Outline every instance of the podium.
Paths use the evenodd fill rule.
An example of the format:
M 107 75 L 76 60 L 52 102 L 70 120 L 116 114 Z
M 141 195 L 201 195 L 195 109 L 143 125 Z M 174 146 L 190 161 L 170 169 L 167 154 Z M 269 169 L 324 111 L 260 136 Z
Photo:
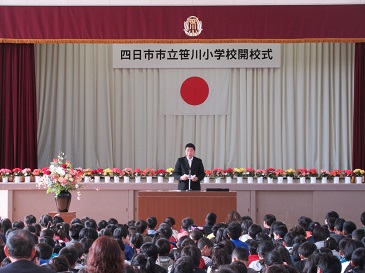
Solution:
M 72 219 L 76 218 L 76 213 L 75 211 L 63 212 L 59 212 L 53 211 L 48 213 L 52 218 L 56 215 L 62 217 L 64 221 L 65 222 L 69 223 L 70 225 L 70 223 L 72 220 Z
M 237 209 L 237 192 L 217 191 L 208 192 L 200 191 L 138 191 L 138 219 L 146 220 L 149 216 L 155 216 L 158 221 L 158 225 L 164 221 L 166 217 L 173 217 L 176 222 L 176 230 L 180 229 L 182 218 L 191 217 L 194 221 L 194 225 L 203 226 L 205 223 L 205 217 L 209 212 L 213 212 L 217 214 L 217 222 L 224 222 L 229 212 Z

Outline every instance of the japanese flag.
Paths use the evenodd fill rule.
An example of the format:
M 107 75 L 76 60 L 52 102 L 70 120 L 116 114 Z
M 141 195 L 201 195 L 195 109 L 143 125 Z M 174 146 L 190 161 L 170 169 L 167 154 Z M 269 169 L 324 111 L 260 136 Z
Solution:
M 159 77 L 160 89 L 160 97 L 161 113 L 165 115 L 224 115 L 228 114 L 228 108 L 230 84 L 230 69 L 160 69 Z

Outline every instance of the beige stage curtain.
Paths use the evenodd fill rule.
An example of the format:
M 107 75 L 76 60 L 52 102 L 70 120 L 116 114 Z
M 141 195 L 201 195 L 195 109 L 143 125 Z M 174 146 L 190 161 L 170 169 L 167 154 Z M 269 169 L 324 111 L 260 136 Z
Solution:
M 221 116 L 165 116 L 160 113 L 159 69 L 112 69 L 112 44 L 48 44 L 36 45 L 39 166 L 46 166 L 60 151 L 64 151 L 75 167 L 90 168 L 120 167 L 163 169 L 174 166 L 177 157 L 184 155 L 184 145 L 189 142 L 196 143 L 196 156 L 202 158 L 206 169 L 231 167 L 274 168 L 300 168 L 351 169 L 354 45 L 349 43 L 312 43 L 308 44 L 282 44 L 282 65 L 280 69 L 231 69 L 230 98 L 230 114 Z

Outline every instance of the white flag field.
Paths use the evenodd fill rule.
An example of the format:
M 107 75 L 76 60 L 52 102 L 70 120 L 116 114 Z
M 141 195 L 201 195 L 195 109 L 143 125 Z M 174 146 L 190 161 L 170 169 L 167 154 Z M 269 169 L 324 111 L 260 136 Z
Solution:
M 230 69 L 160 69 L 159 77 L 160 91 L 160 107 L 162 115 L 226 115 L 230 111 L 228 106 L 230 91 Z

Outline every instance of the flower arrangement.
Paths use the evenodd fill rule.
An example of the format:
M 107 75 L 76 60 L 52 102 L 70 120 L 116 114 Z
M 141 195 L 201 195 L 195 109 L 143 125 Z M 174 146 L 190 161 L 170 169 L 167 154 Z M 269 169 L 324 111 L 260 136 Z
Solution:
M 308 173 L 306 169 L 304 168 L 299 168 L 298 170 L 297 168 L 296 174 L 297 172 L 297 177 L 307 177 L 308 175 Z
M 8 177 L 12 176 L 12 170 L 4 168 L 0 170 L 0 173 L 2 177 Z
M 92 175 L 92 170 L 88 168 L 87 169 L 83 169 L 83 177 L 91 177 Z
M 341 170 L 339 170 L 335 169 L 337 170 L 333 170 L 330 172 L 330 176 L 333 177 L 341 177 Z
M 286 170 L 284 174 L 285 177 L 295 177 L 296 173 L 297 172 L 293 169 L 291 168 L 287 170 Z
M 134 176 L 136 177 L 140 177 L 144 175 L 144 172 L 138 168 L 134 170 Z
M 104 173 L 104 170 L 102 168 L 99 168 L 92 170 L 92 176 L 98 176 L 102 177 Z
M 308 176 L 311 177 L 318 177 L 318 173 L 316 169 L 314 168 L 312 168 L 307 171 L 308 172 Z
M 204 170 L 205 176 L 206 177 L 210 177 L 208 178 L 212 177 L 212 173 L 211 170 L 206 170 L 208 169 Z
M 213 178 L 219 178 L 224 177 L 224 173 L 223 169 L 219 168 L 214 168 L 213 170 L 212 168 L 211 174 Z
M 353 175 L 353 171 L 349 170 L 342 170 L 341 173 L 341 177 L 351 177 Z
M 117 177 L 121 177 L 122 175 L 122 171 L 118 168 L 114 168 L 112 169 L 113 175 L 113 176 Z
M 14 168 L 12 171 L 13 175 L 16 176 L 22 176 L 23 175 L 22 170 L 23 169 L 18 168 Z
M 229 169 L 224 170 L 224 177 L 229 177 L 233 178 L 234 174 L 234 170 L 231 168 L 227 168 Z
M 155 175 L 158 177 L 165 177 L 167 173 L 166 172 L 164 169 L 159 169 L 155 171 Z
M 122 171 L 122 176 L 126 177 L 130 177 L 130 178 L 134 176 L 133 170 L 130 168 L 124 168 Z
M 257 169 L 255 172 L 255 176 L 258 177 L 264 177 L 265 175 L 265 171 L 261 169 Z
M 38 188 L 44 187 L 43 188 L 47 189 L 47 193 L 54 192 L 56 196 L 63 191 L 68 191 L 75 190 L 81 188 L 81 185 L 79 184 L 81 181 L 83 173 L 79 170 L 73 169 L 70 162 L 66 162 L 66 156 L 61 151 L 57 160 L 52 161 L 49 168 L 50 174 L 44 174 L 37 183 Z
M 331 177 L 331 175 L 329 171 L 325 169 L 322 169 L 320 172 L 320 177 L 322 178 L 326 178 Z
M 364 176 L 365 172 L 364 170 L 360 169 L 355 169 L 353 172 L 353 173 L 356 177 L 360 177 Z
M 286 172 L 282 169 L 278 169 L 274 172 L 276 172 L 276 177 L 283 177 L 285 173 Z
M 32 174 L 32 172 L 30 168 L 26 168 L 22 170 L 22 175 L 25 177 L 31 176 Z
M 277 176 L 276 177 L 276 172 L 274 168 L 267 168 L 265 171 L 265 176 L 268 178 L 276 178 Z
M 173 177 L 174 168 L 173 170 L 173 168 L 169 168 L 167 169 L 166 170 L 166 177 Z
M 103 176 L 105 177 L 109 177 L 114 176 L 114 174 L 112 170 L 113 169 L 107 168 L 103 170 Z
M 245 176 L 248 177 L 254 177 L 255 175 L 255 170 L 251 168 L 247 168 L 246 171 L 246 172 Z
M 150 168 L 146 168 L 143 172 L 143 176 L 146 177 L 151 177 L 155 175 L 155 170 Z
M 34 169 L 32 173 L 33 176 L 43 176 L 44 172 L 43 173 L 43 169 Z
M 246 171 L 246 169 L 242 168 L 236 168 L 232 169 L 234 170 L 234 176 L 239 177 L 243 177 Z

